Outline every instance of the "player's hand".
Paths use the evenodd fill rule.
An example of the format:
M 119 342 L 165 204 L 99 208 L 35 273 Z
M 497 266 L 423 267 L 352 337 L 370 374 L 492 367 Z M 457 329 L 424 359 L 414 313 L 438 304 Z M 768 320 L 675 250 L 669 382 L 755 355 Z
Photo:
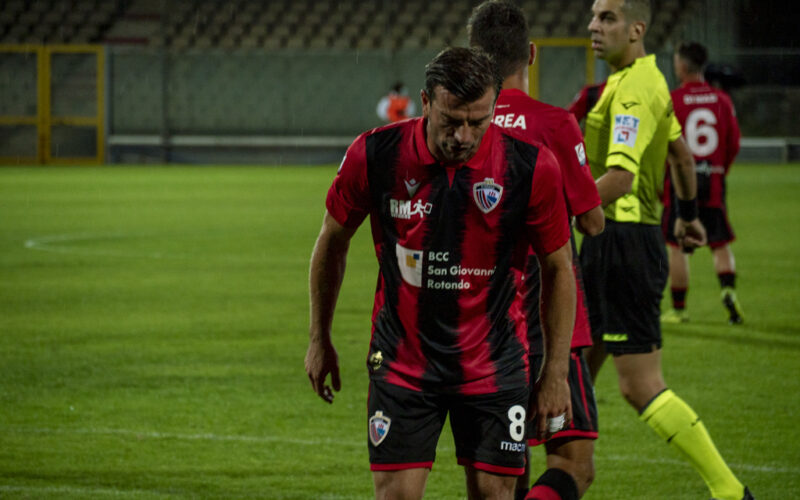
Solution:
M 319 341 L 310 341 L 305 360 L 305 369 L 311 383 L 313 390 L 325 401 L 329 403 L 333 402 L 334 396 L 333 391 L 340 391 L 341 385 L 338 361 L 338 354 L 332 344 Z M 326 379 L 329 373 L 331 376 L 331 385 L 326 385 Z
M 541 441 L 547 440 L 558 430 L 548 429 L 548 420 L 563 415 L 565 419 L 562 429 L 567 427 L 572 419 L 572 412 L 569 386 L 565 377 L 553 377 L 543 373 L 536 385 L 531 403 L 531 407 L 532 425 L 537 439 Z
M 705 229 L 698 218 L 691 221 L 686 221 L 678 217 L 675 223 L 674 234 L 679 246 L 685 253 L 690 253 L 696 248 L 703 246 L 707 243 L 707 238 Z

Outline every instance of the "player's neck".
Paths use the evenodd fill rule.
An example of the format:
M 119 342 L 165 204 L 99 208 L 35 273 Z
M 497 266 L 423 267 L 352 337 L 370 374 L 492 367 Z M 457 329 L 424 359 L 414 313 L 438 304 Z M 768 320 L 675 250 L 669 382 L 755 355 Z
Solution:
M 703 83 L 705 82 L 704 78 L 702 74 L 686 74 L 682 80 L 681 82 L 682 84 L 697 83 Z
M 515 89 L 523 92 L 528 94 L 528 81 L 527 66 L 522 70 L 520 71 L 508 76 L 503 82 L 502 89 Z

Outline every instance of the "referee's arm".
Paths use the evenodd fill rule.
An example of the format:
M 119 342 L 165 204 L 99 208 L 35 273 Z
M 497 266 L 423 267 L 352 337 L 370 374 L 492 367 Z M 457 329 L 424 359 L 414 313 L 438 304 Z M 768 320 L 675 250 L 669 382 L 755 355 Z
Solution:
M 633 173 L 620 167 L 610 166 L 608 171 L 597 179 L 596 184 L 602 203 L 602 207 L 605 208 L 622 196 L 631 192 L 634 179 Z

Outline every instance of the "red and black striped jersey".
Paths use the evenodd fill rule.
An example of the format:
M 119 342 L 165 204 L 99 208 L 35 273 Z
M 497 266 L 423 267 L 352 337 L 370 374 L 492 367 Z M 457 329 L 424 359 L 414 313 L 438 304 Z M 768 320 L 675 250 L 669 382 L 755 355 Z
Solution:
M 725 198 L 725 178 L 740 148 L 740 131 L 733 104 L 729 96 L 721 90 L 715 88 L 704 82 L 688 82 L 671 93 L 675 114 L 682 127 L 687 144 L 692 152 L 697 166 L 697 187 L 698 203 L 702 206 L 720 208 L 724 206 Z M 667 174 L 663 200 L 666 207 L 671 204 L 671 183 Z
M 379 273 L 372 318 L 372 335 L 368 360 L 371 377 L 414 390 L 429 390 L 447 393 L 480 394 L 527 386 L 527 345 L 525 320 L 519 305 L 514 299 L 518 282 L 512 269 L 523 269 L 528 246 L 543 254 L 553 252 L 568 242 L 569 230 L 560 170 L 553 154 L 544 146 L 512 137 L 490 124 L 475 155 L 463 165 L 447 166 L 437 163 L 426 146 L 425 120 L 419 117 L 362 133 L 350 146 L 325 201 L 329 212 L 343 226 L 357 227 L 369 214 Z
M 565 110 L 536 100 L 518 89 L 503 89 L 495 106 L 495 123 L 511 130 L 526 140 L 541 142 L 554 153 L 561 169 L 564 188 L 563 194 L 567 204 L 569 215 L 580 215 L 600 205 L 601 201 L 587 162 L 583 138 L 574 116 Z M 543 353 L 542 332 L 539 315 L 540 300 L 539 265 L 532 251 L 529 256 L 522 285 L 519 292 L 528 321 L 530 347 L 532 353 Z M 571 348 L 584 347 L 592 344 L 590 329 L 582 284 L 577 282 L 576 315 Z M 581 275 L 577 258 L 574 254 L 573 265 L 577 281 Z

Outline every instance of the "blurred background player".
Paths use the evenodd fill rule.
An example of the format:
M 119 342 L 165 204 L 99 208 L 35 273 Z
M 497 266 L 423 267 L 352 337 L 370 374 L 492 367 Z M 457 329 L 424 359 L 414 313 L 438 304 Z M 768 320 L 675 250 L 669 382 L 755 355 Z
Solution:
M 305 367 L 313 388 L 328 403 L 341 386 L 337 355 L 331 339 L 332 320 L 346 265 L 349 243 L 359 225 L 369 214 L 379 268 L 369 355 L 368 446 L 376 499 L 421 499 L 442 429 L 449 415 L 459 465 L 465 466 L 468 498 L 513 500 L 517 476 L 524 471 L 528 409 L 532 410 L 538 437 L 545 438 L 548 417 L 572 417 L 567 381 L 570 334 L 575 313 L 575 284 L 569 242 L 570 232 L 559 166 L 549 149 L 520 141 L 491 123 L 500 82 L 491 59 L 481 50 L 449 47 L 426 65 L 423 116 L 364 132 L 352 143 L 328 193 L 324 222 L 313 252 L 310 271 L 311 322 Z M 527 248 L 533 245 L 541 259 L 542 302 L 547 351 L 540 387 L 533 399 L 530 394 L 523 313 L 515 297 L 517 277 L 512 268 L 522 269 Z
M 675 115 L 665 78 L 656 65 L 655 55 L 646 55 L 644 39 L 651 17 L 650 0 L 596 0 L 592 7 L 592 18 L 589 27 L 594 55 L 609 64 L 611 72 L 600 99 L 587 115 L 585 138 L 588 158 L 605 209 L 606 229 L 600 235 L 583 237 L 581 259 L 594 341 L 588 357 L 593 376 L 597 374 L 608 353 L 612 353 L 621 392 L 642 420 L 694 467 L 706 483 L 713 498 L 727 500 L 751 499 L 751 495 L 725 463 L 696 413 L 665 384 L 661 364 L 660 304 L 668 273 L 666 250 L 660 228 L 660 195 L 668 157 L 677 199 L 676 239 L 681 247 L 690 248 L 705 244 L 705 232 L 697 216 L 695 164 Z
M 397 82 L 392 88 L 389 93 L 381 98 L 378 103 L 376 110 L 378 117 L 386 123 L 393 123 L 414 116 L 416 112 L 415 102 L 408 96 L 407 90 L 402 82 Z
M 578 122 L 584 120 L 589 111 L 594 107 L 603 91 L 606 82 L 585 85 L 576 95 L 568 107 L 568 111 L 573 114 Z
M 740 142 L 740 132 L 732 101 L 726 93 L 708 84 L 703 77 L 708 56 L 706 48 L 698 43 L 681 43 L 674 54 L 674 70 L 681 87 L 671 93 L 676 117 L 683 127 L 683 134 L 696 162 L 699 217 L 707 231 L 709 245 L 712 252 L 713 262 L 721 288 L 721 299 L 729 314 L 729 322 L 735 324 L 743 322 L 743 315 L 735 291 L 736 274 L 734 256 L 730 246 L 735 237 L 728 219 L 726 204 L 726 177 L 739 150 Z M 676 220 L 674 193 L 669 177 L 666 177 L 664 194 L 663 232 L 669 246 L 670 288 L 673 308 L 662 315 L 661 320 L 670 323 L 688 322 L 689 318 L 686 302 L 689 283 L 689 255 L 678 248 L 676 240 L 671 230 Z
M 575 215 L 577 228 L 585 234 L 596 235 L 603 231 L 604 218 L 597 189 L 587 165 L 582 135 L 574 117 L 563 109 L 537 101 L 528 96 L 528 66 L 534 62 L 535 47 L 528 39 L 528 23 L 522 10 L 514 4 L 502 1 L 487 1 L 474 8 L 467 27 L 471 46 L 480 48 L 491 55 L 504 82 L 495 109 L 495 123 L 526 139 L 543 143 L 553 151 L 561 169 L 564 182 L 564 195 L 570 217 Z M 583 348 L 591 344 L 591 334 L 584 302 L 577 255 L 572 238 L 574 268 L 576 273 L 577 304 L 575 324 L 572 337 L 569 377 L 573 414 L 572 422 L 544 443 L 547 454 L 547 469 L 531 489 L 529 498 L 576 498 L 583 496 L 594 478 L 593 454 L 594 441 L 597 437 L 597 411 L 587 364 L 581 354 Z M 531 386 L 533 391 L 542 362 L 544 350 L 539 310 L 540 298 L 539 262 L 532 250 L 528 256 L 523 283 L 518 296 L 523 303 L 528 325 L 529 350 L 531 362 Z M 529 462 L 525 473 L 518 482 L 517 497 L 524 499 L 529 489 Z M 529 446 L 543 443 L 530 435 Z

